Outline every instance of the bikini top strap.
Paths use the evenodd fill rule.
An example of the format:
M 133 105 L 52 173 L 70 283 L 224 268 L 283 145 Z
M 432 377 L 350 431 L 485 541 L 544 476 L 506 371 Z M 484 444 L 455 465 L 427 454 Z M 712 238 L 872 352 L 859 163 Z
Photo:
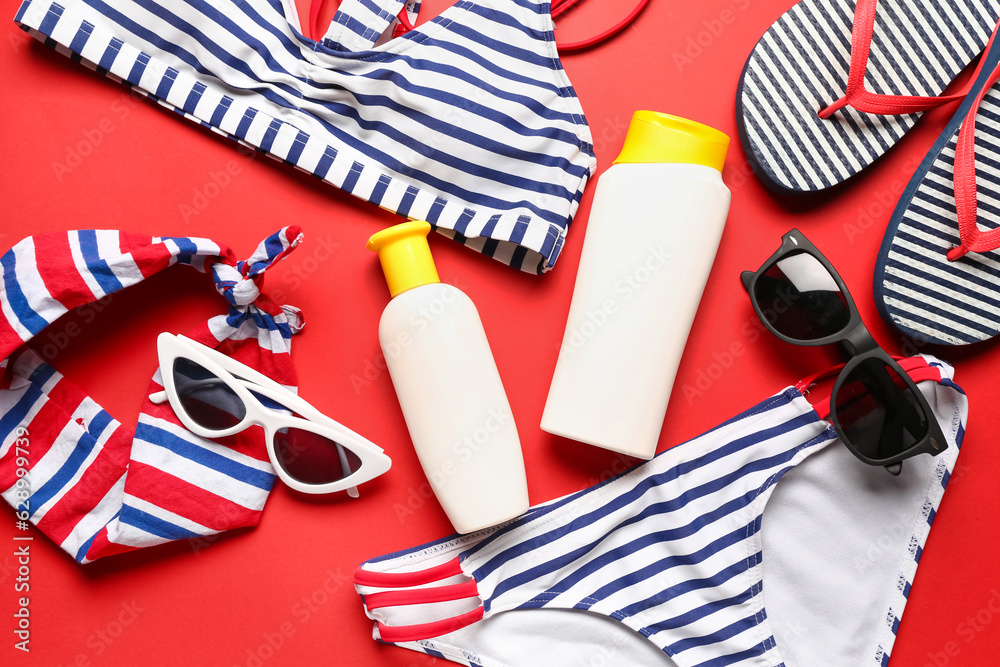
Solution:
M 383 33 L 393 24 L 406 5 L 406 13 L 411 21 L 415 19 L 420 3 L 406 0 L 341 0 L 340 5 L 328 29 L 321 40 L 331 47 L 351 52 L 368 50 L 372 48 Z M 323 0 L 313 0 L 314 8 L 319 6 Z M 314 35 L 318 33 L 318 26 L 314 25 Z

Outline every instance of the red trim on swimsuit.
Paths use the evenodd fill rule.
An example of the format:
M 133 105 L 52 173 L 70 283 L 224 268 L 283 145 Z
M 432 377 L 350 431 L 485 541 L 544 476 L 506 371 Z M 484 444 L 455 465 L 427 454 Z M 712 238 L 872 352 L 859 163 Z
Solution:
M 462 583 L 424 588 L 413 588 L 464 574 L 457 557 L 443 564 L 411 572 L 388 573 L 368 571 L 359 566 L 355 572 L 355 585 L 383 588 L 410 588 L 410 590 L 396 590 L 364 594 L 363 601 L 368 611 L 393 606 L 413 605 L 474 599 L 479 597 L 477 582 L 473 579 Z M 477 622 L 483 618 L 484 608 L 481 602 L 476 609 L 456 616 L 426 623 L 398 626 L 390 626 L 376 619 L 381 640 L 394 643 L 424 639 L 444 635 Z
M 370 610 L 393 606 L 421 604 L 459 600 L 478 596 L 478 589 L 475 580 L 453 585 L 409 590 L 397 590 L 368 594 L 364 596 L 366 607 Z
M 833 385 L 825 381 L 834 378 L 844 368 L 845 364 L 840 364 L 809 376 L 794 385 L 813 406 L 821 420 L 828 420 L 831 413 L 830 399 Z M 902 358 L 894 357 L 904 371 L 917 383 L 929 380 L 937 382 L 941 382 L 941 373 L 938 367 L 932 366 L 922 357 L 916 357 Z M 821 382 L 825 383 L 821 386 L 817 385 Z
M 415 586 L 436 582 L 457 575 L 464 574 L 457 557 L 452 560 L 440 565 L 425 569 L 411 572 L 394 573 L 376 572 L 365 570 L 360 566 L 355 570 L 355 585 L 380 587 Z

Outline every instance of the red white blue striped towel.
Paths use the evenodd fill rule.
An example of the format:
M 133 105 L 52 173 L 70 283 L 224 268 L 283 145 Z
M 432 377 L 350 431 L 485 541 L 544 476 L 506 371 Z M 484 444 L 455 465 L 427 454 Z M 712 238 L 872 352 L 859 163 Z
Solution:
M 249 259 L 238 263 L 232 250 L 209 239 L 159 237 L 112 230 L 84 230 L 27 237 L 0 258 L 0 496 L 81 564 L 101 557 L 179 539 L 211 535 L 233 528 L 256 525 L 275 478 L 261 433 L 255 428 L 226 439 L 205 440 L 184 429 L 168 404 L 153 405 L 147 395 L 163 388 L 159 372 L 153 377 L 134 433 L 129 432 L 70 380 L 55 370 L 27 343 L 67 311 L 102 298 L 178 263 L 212 274 L 218 291 L 229 301 L 228 313 L 211 319 L 187 335 L 258 370 L 294 390 L 296 382 L 290 356 L 290 339 L 303 325 L 298 309 L 276 305 L 259 292 L 263 272 L 297 246 L 302 232 L 293 225 L 265 239 Z

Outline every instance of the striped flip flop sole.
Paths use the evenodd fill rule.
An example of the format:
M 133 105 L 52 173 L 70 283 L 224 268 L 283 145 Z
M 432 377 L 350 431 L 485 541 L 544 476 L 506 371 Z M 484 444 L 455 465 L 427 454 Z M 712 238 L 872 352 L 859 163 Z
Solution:
M 956 261 L 948 261 L 947 252 L 960 244 L 953 180 L 955 152 L 960 127 L 973 100 L 1000 58 L 1000 44 L 991 48 L 980 78 L 911 179 L 892 216 L 876 264 L 874 286 L 876 304 L 883 318 L 902 332 L 920 341 L 949 345 L 962 345 L 986 340 L 1000 333 L 1000 251 L 968 254 Z M 977 166 L 978 224 L 984 230 L 1000 227 L 1000 87 L 999 83 L 986 93 L 976 117 L 975 154 Z
M 868 166 L 894 145 L 917 121 L 920 114 L 877 116 L 845 108 L 823 121 L 817 113 L 844 94 L 849 70 L 853 17 L 856 0 L 801 0 L 769 28 L 750 54 L 742 74 L 737 95 L 737 121 L 744 150 L 759 177 L 771 188 L 782 193 L 816 192 L 841 183 Z M 1000 14 L 1000 0 L 882 0 L 877 5 L 876 22 L 865 80 L 867 89 L 881 94 L 936 96 L 984 49 Z

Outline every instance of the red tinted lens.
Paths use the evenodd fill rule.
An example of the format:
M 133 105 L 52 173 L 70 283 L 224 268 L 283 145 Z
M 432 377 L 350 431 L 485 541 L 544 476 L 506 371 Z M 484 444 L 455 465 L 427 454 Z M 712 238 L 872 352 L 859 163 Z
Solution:
M 295 428 L 284 428 L 276 432 L 274 444 L 278 462 L 287 473 L 294 479 L 305 484 L 325 484 L 338 481 L 348 476 L 360 468 L 361 462 L 354 452 L 327 438 L 311 431 Z

